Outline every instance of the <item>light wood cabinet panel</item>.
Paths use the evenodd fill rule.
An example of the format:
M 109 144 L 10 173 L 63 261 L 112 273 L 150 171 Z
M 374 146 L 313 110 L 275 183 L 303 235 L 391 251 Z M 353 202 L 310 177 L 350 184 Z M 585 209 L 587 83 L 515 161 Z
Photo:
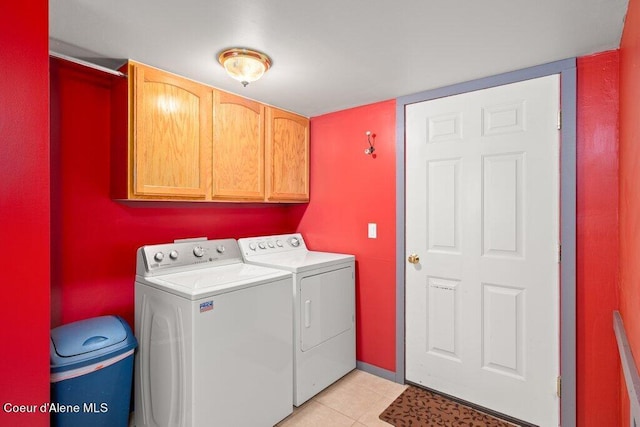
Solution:
M 267 176 L 266 199 L 270 201 L 309 201 L 309 120 L 304 117 L 271 107 L 266 109 L 266 158 Z
M 212 162 L 212 199 L 217 200 L 247 200 L 264 201 L 264 178 L 265 174 L 264 163 L 264 106 L 260 103 L 224 92 L 214 90 L 214 105 L 213 109 L 214 123 L 213 153 Z
M 132 82 L 131 137 L 133 148 L 133 167 L 131 171 L 133 184 L 133 196 L 183 197 L 193 199 L 206 199 L 208 194 L 210 170 L 211 124 L 211 88 L 153 68 L 131 62 L 129 70 L 129 78 Z
M 158 200 L 297 203 L 309 201 L 309 119 L 284 111 L 183 78 L 130 60 L 121 69 L 129 77 L 115 80 L 112 87 L 112 129 L 111 170 L 112 198 L 126 200 Z

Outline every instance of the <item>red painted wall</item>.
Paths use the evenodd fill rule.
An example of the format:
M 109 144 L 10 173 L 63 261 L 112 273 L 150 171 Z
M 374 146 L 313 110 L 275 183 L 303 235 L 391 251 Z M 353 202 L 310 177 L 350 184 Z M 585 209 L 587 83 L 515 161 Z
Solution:
M 640 175 L 640 37 L 640 1 L 630 0 L 621 41 L 620 58 L 620 178 L 619 186 L 620 198 L 619 208 L 620 258 L 620 283 L 619 288 L 620 310 L 637 366 L 640 362 L 640 263 L 638 259 L 640 255 L 640 193 L 639 189 Z M 623 398 L 621 425 L 628 419 L 628 399 L 624 381 L 620 381 Z
M 120 314 L 133 324 L 134 282 L 136 249 L 144 244 L 163 243 L 179 238 L 205 236 L 211 238 L 236 238 L 256 235 L 294 232 L 298 219 L 287 205 L 242 205 L 185 203 L 162 205 L 158 203 L 140 202 L 126 204 L 110 199 L 110 78 L 101 73 L 52 59 L 51 87 L 52 133 L 52 209 L 54 213 L 52 221 L 52 324 L 56 325 L 104 314 Z
M 395 372 L 395 144 L 395 99 L 374 104 L 311 118 L 311 201 L 308 206 L 297 207 L 296 211 L 305 211 L 297 229 L 302 233 L 311 249 L 356 254 L 357 360 Z M 366 130 L 375 134 L 375 152 L 373 156 L 363 154 L 367 145 Z M 378 239 L 368 239 L 367 234 L 367 223 L 377 223 Z
M 618 239 L 617 226 L 618 204 L 618 139 L 619 57 L 617 50 L 578 59 L 577 162 L 577 337 L 578 425 L 598 427 L 619 425 L 619 363 L 614 333 L 612 327 L 612 311 L 618 308 L 617 284 L 618 280 Z
M 48 414 L 14 414 L 5 412 L 5 404 L 39 405 L 49 400 L 49 367 L 48 363 L 49 307 L 49 153 L 48 141 L 49 125 L 48 100 L 48 3 L 44 1 L 4 2 L 0 16 L 0 118 L 0 257 L 3 261 L 1 286 L 3 303 L 0 312 L 0 339 L 2 351 L 0 371 L 0 426 L 47 426 Z

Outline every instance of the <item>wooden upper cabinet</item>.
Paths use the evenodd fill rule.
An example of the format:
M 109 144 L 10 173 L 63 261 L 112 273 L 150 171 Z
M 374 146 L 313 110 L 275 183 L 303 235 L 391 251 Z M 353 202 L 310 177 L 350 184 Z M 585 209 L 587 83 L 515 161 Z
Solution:
M 210 152 L 212 132 L 211 117 L 212 93 L 209 87 L 153 68 L 130 62 L 129 67 L 131 124 L 130 128 L 133 160 L 130 169 L 133 198 L 139 197 L 205 199 L 208 195 L 210 171 Z
M 309 119 L 225 92 L 137 62 L 130 61 L 121 68 L 129 77 L 115 80 L 112 87 L 112 130 L 111 167 L 112 197 L 116 199 L 250 202 L 305 202 L 309 200 Z
M 301 116 L 274 108 L 268 107 L 266 111 L 266 158 L 267 175 L 266 197 L 267 201 L 302 202 L 309 200 L 309 120 Z
M 212 199 L 217 200 L 245 200 L 264 201 L 265 196 L 264 127 L 264 106 L 257 102 L 224 92 L 215 90 L 213 96 L 214 100 L 213 113 L 214 120 L 213 129 L 212 180 Z

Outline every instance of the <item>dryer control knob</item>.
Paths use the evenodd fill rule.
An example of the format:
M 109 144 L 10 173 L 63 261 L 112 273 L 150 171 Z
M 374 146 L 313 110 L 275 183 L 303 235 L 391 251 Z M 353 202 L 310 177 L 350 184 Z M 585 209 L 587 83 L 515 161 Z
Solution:
M 216 249 L 219 254 L 223 254 L 225 251 L 225 247 L 222 245 L 218 245 Z
M 291 246 L 296 247 L 298 247 L 300 244 L 300 240 L 298 238 L 294 237 L 293 236 L 290 240 L 290 242 Z
M 154 260 L 158 262 L 161 262 L 164 258 L 164 254 L 161 252 L 157 252 L 154 256 Z
M 204 249 L 200 246 L 195 246 L 193 249 L 193 254 L 197 257 L 202 257 L 204 254 Z
M 255 243 L 250 243 L 249 246 L 250 249 L 254 251 L 258 248 L 257 247 Z
M 262 249 L 266 249 L 266 246 L 264 242 L 260 242 L 258 245 L 259 248 Z
M 173 250 L 169 253 L 169 257 L 173 260 L 175 260 L 177 259 L 179 254 L 178 251 L 174 250 Z
M 273 242 L 268 242 L 268 244 L 269 248 L 273 248 L 275 247 Z
M 277 240 L 276 243 L 277 246 L 279 247 L 283 247 L 283 244 L 281 240 Z

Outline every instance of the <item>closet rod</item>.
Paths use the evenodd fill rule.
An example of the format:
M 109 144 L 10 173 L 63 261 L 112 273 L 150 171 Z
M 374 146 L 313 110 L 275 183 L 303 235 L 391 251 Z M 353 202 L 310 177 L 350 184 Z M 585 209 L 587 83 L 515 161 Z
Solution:
M 119 71 L 110 69 L 106 67 L 102 66 L 86 61 L 59 53 L 54 51 L 49 50 L 49 54 L 50 56 L 90 68 L 117 76 L 122 77 L 127 77 L 127 75 Z

